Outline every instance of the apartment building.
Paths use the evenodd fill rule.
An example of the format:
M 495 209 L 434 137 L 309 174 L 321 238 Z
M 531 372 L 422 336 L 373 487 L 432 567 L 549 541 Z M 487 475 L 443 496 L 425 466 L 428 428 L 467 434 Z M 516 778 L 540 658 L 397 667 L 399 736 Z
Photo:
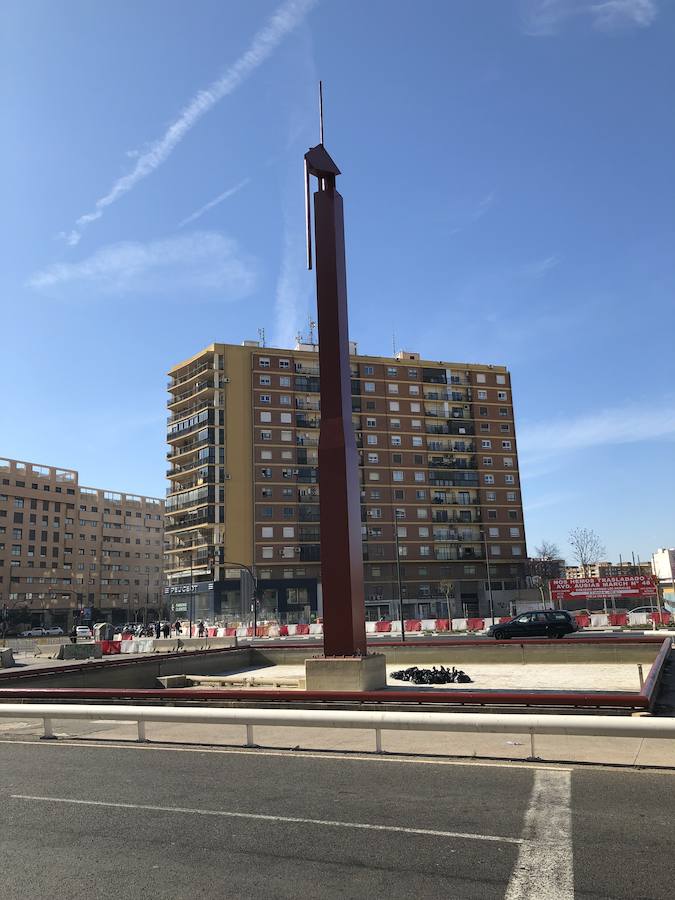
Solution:
M 241 565 L 256 575 L 262 615 L 304 619 L 321 612 L 321 593 L 318 450 L 320 415 L 318 347 L 302 343 L 292 350 L 262 347 L 255 341 L 240 345 L 214 344 L 171 369 L 169 387 L 167 534 L 166 591 L 177 613 L 210 618 L 246 618 L 250 609 L 250 591 L 240 592 Z M 489 591 L 496 597 L 520 588 L 526 550 L 510 377 L 505 367 L 421 360 L 418 353 L 401 352 L 394 358 L 359 355 L 351 345 L 352 416 L 360 458 L 363 551 L 367 617 L 396 616 L 401 595 L 406 616 L 470 614 L 487 609 Z
M 651 562 L 627 562 L 613 563 L 609 561 L 600 561 L 586 566 L 565 566 L 564 575 L 559 576 L 568 579 L 591 578 L 599 578 L 632 575 L 652 575 Z
M 122 622 L 143 617 L 147 611 L 159 612 L 162 604 L 162 565 L 164 534 L 164 500 L 80 486 L 77 471 L 0 458 L 0 603 L 5 621 L 70 627 L 75 620 Z

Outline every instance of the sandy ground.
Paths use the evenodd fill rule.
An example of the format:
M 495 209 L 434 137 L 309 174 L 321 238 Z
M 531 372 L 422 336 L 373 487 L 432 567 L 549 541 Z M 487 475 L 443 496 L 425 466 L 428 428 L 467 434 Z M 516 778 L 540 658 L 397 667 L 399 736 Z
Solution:
M 583 664 L 537 665 L 473 664 L 467 665 L 464 670 L 472 679 L 472 684 L 441 685 L 425 688 L 432 690 L 439 689 L 554 690 L 639 691 L 640 685 L 637 664 Z M 277 682 L 301 680 L 299 687 L 304 687 L 304 665 L 279 665 L 260 668 L 247 668 L 236 674 L 230 673 L 208 676 L 217 687 L 215 680 L 227 682 L 241 682 L 242 677 L 248 679 L 251 685 L 272 686 Z M 388 685 L 398 689 L 410 687 L 410 683 L 393 679 L 391 673 L 404 668 L 399 664 L 387 664 Z M 646 679 L 649 668 L 646 664 L 643 668 Z M 426 668 L 434 665 L 432 663 L 418 666 Z M 284 684 L 285 690 L 292 686 Z

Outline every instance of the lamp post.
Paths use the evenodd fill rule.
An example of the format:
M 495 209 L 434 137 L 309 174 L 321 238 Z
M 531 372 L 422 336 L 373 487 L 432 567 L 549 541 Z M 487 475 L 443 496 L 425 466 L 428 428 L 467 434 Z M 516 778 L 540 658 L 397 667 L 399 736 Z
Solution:
M 490 566 L 488 552 L 487 533 L 485 529 L 481 529 L 481 533 L 483 540 L 485 556 L 487 578 L 489 597 L 490 616 L 494 623 L 494 611 L 493 596 L 491 580 Z
M 400 557 L 398 534 L 398 519 L 402 517 L 398 514 L 402 511 L 395 507 L 394 527 L 396 562 L 396 569 L 398 592 L 401 629 L 401 641 L 405 643 L 405 625 L 403 609 L 402 586 L 401 580 Z

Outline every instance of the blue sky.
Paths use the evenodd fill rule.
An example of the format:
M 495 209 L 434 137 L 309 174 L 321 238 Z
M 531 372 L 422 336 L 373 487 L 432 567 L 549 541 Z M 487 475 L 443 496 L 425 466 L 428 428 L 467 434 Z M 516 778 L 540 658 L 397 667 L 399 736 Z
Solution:
M 0 454 L 78 469 L 85 484 L 157 495 L 164 494 L 166 370 L 214 340 L 239 343 L 264 326 L 269 344 L 288 345 L 305 326 L 313 305 L 313 276 L 304 270 L 302 153 L 317 137 L 316 82 L 325 79 L 327 145 L 344 173 L 339 183 L 346 202 L 351 332 L 363 353 L 390 354 L 393 342 L 434 359 L 507 364 L 513 373 L 529 550 L 546 537 L 567 553 L 568 530 L 579 525 L 596 529 L 613 558 L 675 544 L 674 234 L 675 218 L 672 87 L 675 82 L 675 4 L 667 0 L 368 0 L 246 0 L 115 0 L 5 0 L 0 11 L 0 59 L 3 109 L 0 315 L 2 396 Z

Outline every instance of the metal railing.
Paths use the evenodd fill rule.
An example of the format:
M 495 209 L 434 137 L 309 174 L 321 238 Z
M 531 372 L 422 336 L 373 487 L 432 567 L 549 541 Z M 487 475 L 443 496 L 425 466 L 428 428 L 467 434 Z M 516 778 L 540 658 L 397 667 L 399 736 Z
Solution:
M 150 722 L 190 724 L 239 725 L 245 728 L 246 746 L 254 746 L 254 726 L 300 727 L 373 730 L 376 752 L 382 752 L 382 731 L 407 731 L 490 734 L 521 734 L 530 736 L 531 757 L 536 758 L 535 739 L 536 735 L 554 735 L 632 738 L 654 738 L 675 740 L 675 718 L 635 718 L 612 716 L 515 714 L 501 713 L 456 713 L 322 710 L 292 710 L 237 708 L 185 708 L 149 706 L 29 703 L 1 703 L 0 718 L 39 719 L 43 720 L 43 738 L 55 739 L 53 720 L 111 720 L 137 723 L 138 741 L 146 741 L 146 724 Z

